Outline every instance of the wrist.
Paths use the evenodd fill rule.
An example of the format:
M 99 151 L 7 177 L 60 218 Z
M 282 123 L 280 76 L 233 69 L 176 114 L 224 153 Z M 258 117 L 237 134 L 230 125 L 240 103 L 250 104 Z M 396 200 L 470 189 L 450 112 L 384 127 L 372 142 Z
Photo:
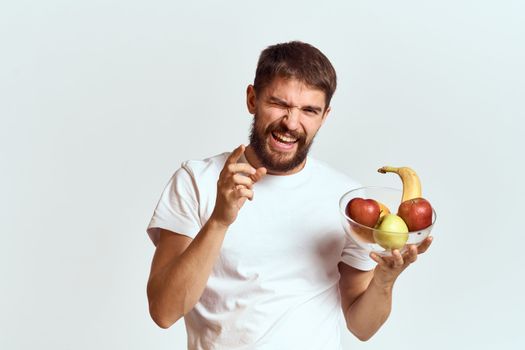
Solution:
M 216 219 L 212 214 L 207 223 L 207 226 L 209 226 L 209 228 L 215 231 L 227 231 L 228 227 L 229 229 L 230 224 L 225 223 L 220 220 Z
M 395 280 L 381 280 L 383 279 L 376 277 L 378 276 L 374 276 L 371 281 L 370 283 L 374 288 L 383 293 L 387 294 L 391 294 L 392 292 Z

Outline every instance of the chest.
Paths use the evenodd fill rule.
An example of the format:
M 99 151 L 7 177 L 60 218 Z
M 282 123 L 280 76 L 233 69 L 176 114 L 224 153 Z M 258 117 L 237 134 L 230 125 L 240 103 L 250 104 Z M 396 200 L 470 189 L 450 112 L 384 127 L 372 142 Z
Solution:
M 249 279 L 255 276 L 261 281 L 283 280 L 312 282 L 322 280 L 332 280 L 337 274 L 337 263 L 339 262 L 344 243 L 344 236 L 339 223 L 337 198 L 329 194 L 317 194 L 310 196 L 295 196 L 293 190 L 277 194 L 273 192 L 258 192 L 253 201 L 247 201 L 239 213 L 237 219 L 228 231 L 221 250 L 221 256 L 216 267 L 216 273 L 228 275 L 242 279 Z

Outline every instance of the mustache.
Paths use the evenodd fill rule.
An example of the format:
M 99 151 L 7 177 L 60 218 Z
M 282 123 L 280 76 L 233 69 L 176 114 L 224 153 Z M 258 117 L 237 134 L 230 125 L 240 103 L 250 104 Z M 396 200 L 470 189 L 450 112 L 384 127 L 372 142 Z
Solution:
M 288 135 L 299 140 L 299 141 L 303 141 L 306 137 L 306 135 L 297 131 L 289 130 L 286 126 L 280 125 L 275 125 L 277 126 L 268 128 L 268 133 L 275 132 L 283 133 Z

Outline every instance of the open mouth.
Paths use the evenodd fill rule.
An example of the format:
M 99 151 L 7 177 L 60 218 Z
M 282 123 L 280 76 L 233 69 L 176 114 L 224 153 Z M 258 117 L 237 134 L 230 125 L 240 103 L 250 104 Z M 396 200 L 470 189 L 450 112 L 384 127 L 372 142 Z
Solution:
M 275 131 L 274 130 L 271 134 L 274 140 L 278 142 L 279 143 L 290 146 L 298 142 L 298 138 L 282 133 Z

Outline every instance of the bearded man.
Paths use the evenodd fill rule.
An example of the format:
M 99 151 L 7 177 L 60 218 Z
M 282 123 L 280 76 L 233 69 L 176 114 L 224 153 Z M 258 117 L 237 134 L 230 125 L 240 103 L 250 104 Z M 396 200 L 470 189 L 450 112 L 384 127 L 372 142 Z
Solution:
M 248 86 L 246 96 L 247 108 L 253 119 L 249 145 L 202 160 L 187 161 L 177 170 L 164 190 L 147 229 L 149 235 L 156 247 L 147 288 L 150 313 L 154 321 L 162 328 L 167 328 L 183 317 L 188 335 L 188 350 L 225 349 L 341 349 L 341 324 L 345 321 L 348 330 L 361 340 L 368 340 L 387 319 L 391 309 L 393 285 L 400 273 L 429 247 L 431 237 L 418 247 L 410 246 L 403 255 L 395 249 L 390 258 L 369 254 L 346 237 L 340 223 L 338 202 L 343 193 L 360 186 L 355 181 L 307 154 L 316 134 L 330 113 L 330 102 L 336 88 L 336 71 L 324 54 L 309 44 L 295 41 L 267 47 L 260 55 L 253 85 Z

